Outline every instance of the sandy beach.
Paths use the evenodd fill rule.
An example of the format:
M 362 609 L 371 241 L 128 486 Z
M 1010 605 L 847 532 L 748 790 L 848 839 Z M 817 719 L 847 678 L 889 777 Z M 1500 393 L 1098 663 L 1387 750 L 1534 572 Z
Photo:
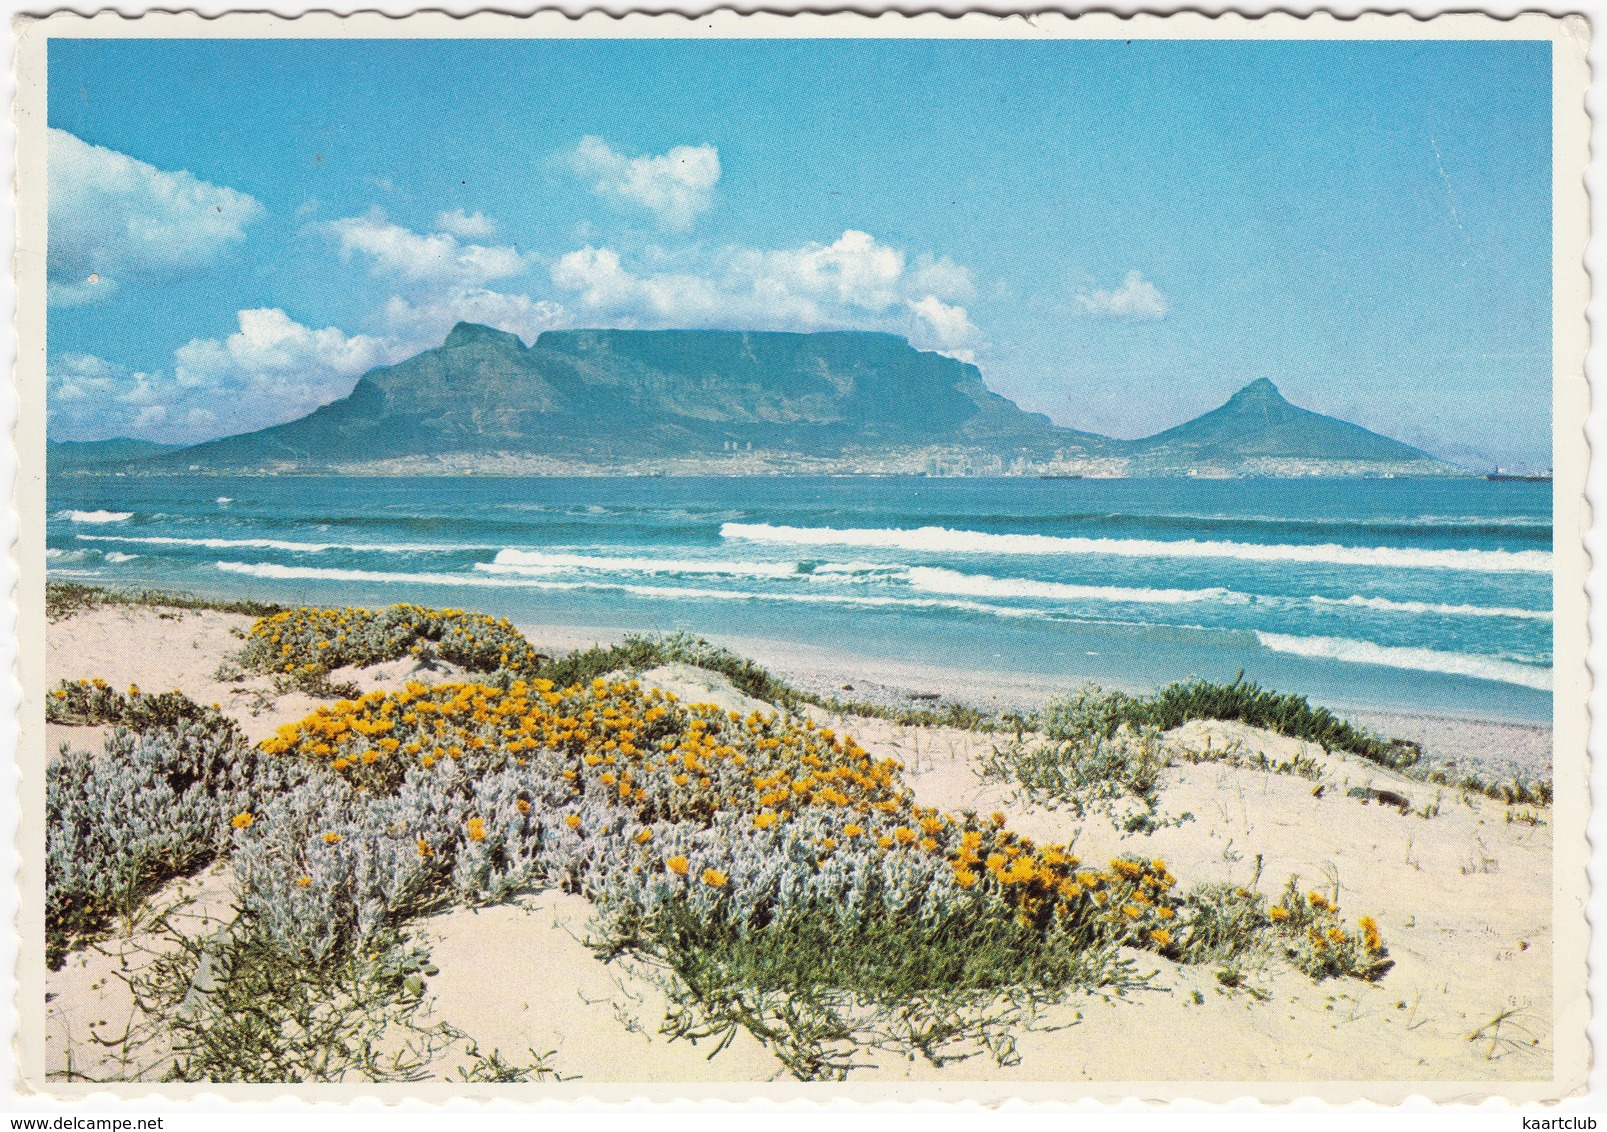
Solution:
M 1098 814 L 1082 817 L 1026 799 L 1013 784 L 982 776 L 979 767 L 1001 736 L 951 728 L 921 728 L 809 709 L 819 723 L 851 734 L 873 754 L 898 758 L 918 802 L 947 810 L 1003 811 L 1011 828 L 1044 843 L 1068 843 L 1088 861 L 1132 853 L 1161 858 L 1184 883 L 1227 882 L 1275 891 L 1292 875 L 1305 887 L 1336 891 L 1345 916 L 1374 915 L 1396 966 L 1378 981 L 1312 980 L 1277 962 L 1247 970 L 1244 987 L 1225 986 L 1210 967 L 1184 967 L 1147 952 L 1133 954 L 1152 986 L 1119 1000 L 1073 994 L 1018 1035 L 1019 1064 L 1002 1068 L 983 1055 L 942 1067 L 885 1056 L 850 1080 L 1144 1081 L 1465 1081 L 1470 1099 L 1488 1082 L 1549 1078 L 1553 1045 L 1552 830 L 1548 813 L 1406 778 L 1361 759 L 1239 724 L 1198 719 L 1166 735 L 1173 757 L 1160 790 L 1161 829 L 1126 833 Z M 432 1012 L 488 1050 L 546 1052 L 560 1075 L 585 1081 L 763 1081 L 781 1078 L 782 1066 L 761 1043 L 745 1033 L 720 1055 L 660 1036 L 662 993 L 624 964 L 605 964 L 585 944 L 589 907 L 582 897 L 547 890 L 492 907 L 451 910 L 412 925 L 440 971 L 428 981 Z M 303 693 L 275 694 L 266 680 L 229 667 L 251 618 L 226 613 L 105 606 L 53 623 L 48 634 L 48 681 L 101 677 L 117 688 L 175 689 L 234 716 L 254 741 L 323 703 Z M 898 706 L 920 706 L 936 696 L 994 710 L 1037 707 L 1067 688 L 1046 679 L 986 677 L 915 663 L 866 662 L 757 640 L 719 641 L 806 690 Z M 117 1064 L 88 1034 L 122 1028 L 134 1009 L 114 971 L 153 944 L 139 925 L 78 953 L 47 980 L 47 1071 L 113 1075 Z M 1549 777 L 1550 731 L 1507 724 L 1370 714 L 1355 721 L 1381 733 L 1415 739 L 1465 769 Z M 643 684 L 738 711 L 762 708 L 715 673 L 677 665 L 641 674 Z M 457 679 L 456 670 L 401 661 L 333 674 L 367 689 Z M 196 931 L 228 919 L 231 874 L 226 862 L 189 881 Z M 552 653 L 617 639 L 618 633 L 520 626 L 537 650 Z M 1277 763 L 1303 756 L 1317 767 L 1315 779 L 1204 760 L 1226 749 Z M 47 744 L 98 747 L 101 729 L 50 726 Z M 462 1048 L 443 1053 L 431 1070 L 445 1077 L 462 1063 Z M 1380 789 L 1405 797 L 1404 806 L 1371 802 Z

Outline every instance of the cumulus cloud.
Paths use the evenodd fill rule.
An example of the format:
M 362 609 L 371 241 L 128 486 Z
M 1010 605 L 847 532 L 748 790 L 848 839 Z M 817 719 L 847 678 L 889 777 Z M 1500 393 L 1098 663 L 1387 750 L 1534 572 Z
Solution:
M 238 311 L 238 331 L 222 339 L 197 338 L 176 350 L 171 371 L 133 371 L 92 355 L 66 354 L 51 360 L 47 368 L 47 401 L 50 435 L 61 440 L 131 436 L 172 443 L 189 443 L 260 428 L 296 418 L 349 393 L 356 377 L 374 366 L 398 360 L 406 354 L 394 343 L 364 335 L 348 336 L 336 328 L 311 329 L 296 322 L 280 309 Z
M 392 276 L 408 282 L 471 287 L 525 272 L 530 262 L 516 248 L 463 243 L 449 230 L 424 235 L 390 222 L 382 211 L 376 209 L 361 217 L 347 217 L 316 226 L 336 241 L 344 259 L 359 254 L 371 259 L 375 274 Z M 482 228 L 487 221 L 479 213 L 462 219 L 472 227 L 478 217 Z M 443 214 L 438 220 L 456 219 L 451 214 Z
M 921 256 L 911 264 L 905 254 L 864 232 L 849 230 L 831 244 L 811 243 L 795 249 L 769 250 L 735 247 L 700 256 L 659 256 L 648 266 L 629 266 L 615 249 L 587 246 L 559 258 L 549 270 L 554 285 L 572 295 L 571 303 L 582 319 L 622 327 L 655 328 L 683 327 L 811 331 L 829 329 L 878 329 L 904 334 L 919 346 L 968 357 L 982 339 L 959 300 L 973 292 L 968 271 L 950 260 Z
M 599 137 L 585 136 L 566 157 L 572 170 L 591 181 L 596 192 L 617 205 L 645 208 L 666 228 L 680 231 L 690 227 L 697 216 L 711 208 L 714 189 L 722 174 L 717 148 L 711 145 L 677 146 L 662 155 L 627 158 Z
M 529 345 L 544 330 L 564 328 L 573 322 L 569 313 L 560 303 L 521 294 L 505 294 L 482 288 L 465 288 L 414 300 L 394 295 L 385 308 L 385 322 L 394 332 L 397 340 L 413 352 L 440 345 L 453 326 L 463 320 L 514 333 Z
M 1165 297 L 1155 285 L 1145 280 L 1139 271 L 1129 271 L 1121 285 L 1114 290 L 1097 290 L 1077 295 L 1076 300 L 1088 314 L 1098 317 L 1123 318 L 1135 320 L 1155 320 L 1163 318 L 1168 312 L 1169 305 Z
M 931 294 L 919 300 L 908 301 L 908 306 L 918 320 L 909 337 L 912 344 L 945 353 L 968 362 L 975 362 L 975 347 L 980 344 L 982 335 L 963 307 L 945 303 Z
M 373 272 L 396 288 L 377 313 L 377 325 L 394 351 L 410 354 L 439 345 L 458 321 L 471 321 L 511 332 L 528 341 L 544 330 L 568 325 L 568 313 L 560 303 L 520 293 L 510 293 L 488 287 L 487 283 L 525 273 L 536 260 L 510 246 L 465 242 L 494 234 L 497 224 L 481 212 L 467 213 L 461 209 L 440 212 L 435 219 L 436 231 L 422 234 L 392 222 L 377 208 L 365 215 L 314 225 L 309 230 L 333 238 L 345 259 L 357 254 L 370 261 Z
M 438 230 L 463 238 L 472 239 L 489 237 L 495 233 L 497 225 L 480 211 L 468 215 L 462 208 L 450 211 L 442 211 L 437 215 L 436 226 Z
M 109 149 L 89 144 L 64 130 L 48 130 L 49 243 L 47 257 L 48 299 L 54 305 L 73 305 L 97 301 L 126 283 L 165 278 L 204 266 L 244 239 L 246 227 L 266 214 L 262 205 L 250 195 L 200 180 L 187 171 L 169 172 Z

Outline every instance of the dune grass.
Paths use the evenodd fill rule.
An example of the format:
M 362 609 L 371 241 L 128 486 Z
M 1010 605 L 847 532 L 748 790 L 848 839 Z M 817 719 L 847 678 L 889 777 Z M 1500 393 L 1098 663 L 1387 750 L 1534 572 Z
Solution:
M 46 619 L 52 623 L 67 619 L 79 613 L 106 606 L 131 606 L 185 610 L 211 610 L 260 617 L 282 611 L 284 607 L 275 603 L 247 600 L 211 599 L 186 593 L 151 589 L 120 590 L 71 582 L 46 581 Z
M 1233 682 L 1224 685 L 1200 680 L 1172 684 L 1153 696 L 1134 699 L 1127 715 L 1165 732 L 1197 718 L 1240 722 L 1294 738 L 1316 743 L 1325 749 L 1346 751 L 1393 770 L 1401 770 L 1421 760 L 1421 753 L 1415 744 L 1378 738 L 1349 725 L 1325 708 L 1313 708 L 1304 696 L 1277 693 L 1245 680 L 1242 669 Z

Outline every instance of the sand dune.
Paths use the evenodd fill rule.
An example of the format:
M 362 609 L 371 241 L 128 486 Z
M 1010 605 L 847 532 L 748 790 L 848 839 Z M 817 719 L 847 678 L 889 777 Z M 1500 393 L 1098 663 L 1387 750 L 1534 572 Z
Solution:
M 996 737 L 956 729 L 910 727 L 812 710 L 821 721 L 853 734 L 874 754 L 897 757 L 919 801 L 946 809 L 1003 810 L 1013 828 L 1043 842 L 1068 842 L 1088 861 L 1130 852 L 1163 859 L 1184 882 L 1229 881 L 1275 891 L 1293 874 L 1306 887 L 1337 891 L 1346 916 L 1375 915 L 1397 966 L 1379 982 L 1313 981 L 1277 962 L 1246 971 L 1246 989 L 1223 987 L 1208 967 L 1183 968 L 1148 953 L 1133 953 L 1153 987 L 1112 1002 L 1074 995 L 1019 1036 L 1020 1063 L 1006 1069 L 981 1056 L 943 1068 L 883 1056 L 852 1079 L 1040 1081 L 1465 1081 L 1469 1095 L 1551 1075 L 1553 954 L 1551 945 L 1552 827 L 1544 809 L 1532 825 L 1498 802 L 1408 780 L 1369 763 L 1235 723 L 1193 722 L 1167 737 L 1179 756 L 1164 774 L 1160 816 L 1169 823 L 1149 834 L 1122 832 L 1108 819 L 1035 804 L 977 769 Z M 497 907 L 455 910 L 414 925 L 441 972 L 429 981 L 435 1015 L 506 1055 L 545 1054 L 560 1074 L 589 1082 L 768 1081 L 783 1073 L 774 1056 L 747 1034 L 719 1055 L 659 1036 L 663 994 L 639 972 L 601 962 L 584 943 L 589 906 L 581 897 L 548 891 Z M 248 617 L 106 606 L 51 626 L 47 666 L 50 680 L 95 676 L 152 690 L 176 688 L 234 714 L 254 739 L 310 711 L 318 702 L 302 694 L 276 695 L 262 678 L 232 679 L 225 664 Z M 75 956 L 48 980 L 49 1070 L 105 1073 L 116 1067 L 86 1042 L 90 1020 L 119 1026 L 132 1009 L 111 968 L 146 941 L 136 935 Z M 757 707 L 719 675 L 680 665 L 646 673 L 644 683 L 744 711 Z M 1321 767 L 1319 780 L 1183 759 L 1181 752 L 1228 749 L 1278 762 L 1307 754 Z M 398 687 L 405 679 L 452 679 L 454 672 L 399 663 L 334 675 L 370 687 Z M 197 879 L 209 928 L 227 916 L 227 867 Z M 1349 790 L 1368 787 L 1401 793 L 1413 812 L 1357 799 Z M 50 742 L 99 743 L 95 728 L 52 728 Z M 844 660 L 837 684 L 892 675 Z M 964 701 L 979 689 L 949 685 L 931 689 Z M 1504 1011 L 1512 1012 L 1498 1033 L 1484 1029 Z M 570 646 L 590 641 L 559 630 Z

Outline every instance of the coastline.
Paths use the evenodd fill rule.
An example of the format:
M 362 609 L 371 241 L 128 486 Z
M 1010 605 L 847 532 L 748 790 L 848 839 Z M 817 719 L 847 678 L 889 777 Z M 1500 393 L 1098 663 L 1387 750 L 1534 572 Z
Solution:
M 715 642 L 757 662 L 787 683 L 822 698 L 863 702 L 890 709 L 917 709 L 948 701 L 997 713 L 1033 711 L 1075 692 L 1086 681 L 1080 677 L 980 671 L 917 661 L 892 660 L 762 637 L 723 636 Z M 1553 764 L 1552 727 L 1503 719 L 1446 715 L 1354 705 L 1324 704 L 1339 717 L 1382 738 L 1416 741 L 1434 762 L 1493 780 L 1550 778 Z M 519 623 L 517 627 L 540 651 L 562 651 L 620 642 L 630 630 Z M 1305 694 L 1303 689 L 1279 687 L 1275 692 Z M 1134 686 L 1119 689 L 1132 692 L 1156 690 Z

